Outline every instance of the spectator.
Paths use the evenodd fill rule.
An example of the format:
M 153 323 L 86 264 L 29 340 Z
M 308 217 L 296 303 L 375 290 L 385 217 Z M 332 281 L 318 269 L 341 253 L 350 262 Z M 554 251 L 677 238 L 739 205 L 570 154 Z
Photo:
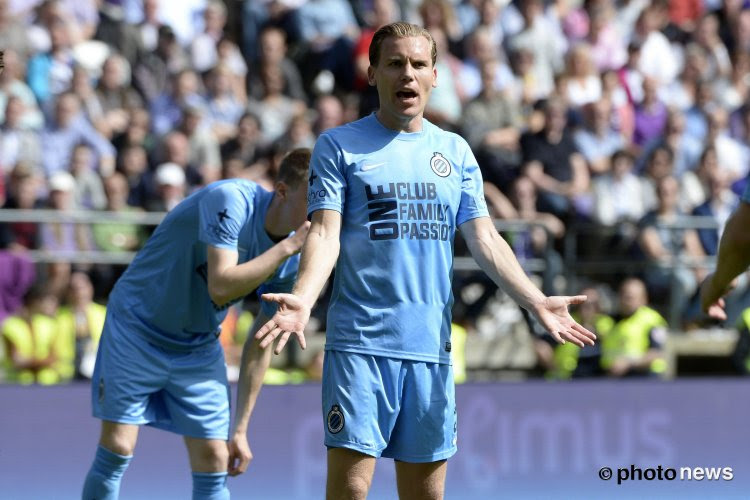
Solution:
M 713 256 L 717 255 L 719 242 L 725 226 L 730 216 L 739 204 L 739 197 L 728 188 L 727 174 L 718 169 L 713 169 L 708 175 L 708 199 L 693 210 L 692 214 L 698 216 L 711 217 L 718 223 L 718 228 L 701 228 L 697 231 L 704 253 Z
M 129 223 L 109 222 L 93 224 L 92 230 L 95 243 L 100 250 L 113 252 L 122 251 L 134 251 L 140 248 L 144 235 L 139 225 Z M 117 172 L 103 180 L 107 199 L 105 210 L 112 212 L 118 212 L 123 213 L 140 211 L 137 207 L 131 206 L 128 202 L 128 185 L 126 177 L 121 172 Z
M 460 78 L 462 63 L 447 51 L 448 44 L 444 33 L 439 29 L 432 29 L 431 33 L 437 45 L 437 59 L 435 67 L 440 77 L 440 83 L 431 93 L 425 112 L 425 117 L 442 128 L 454 131 L 461 116 L 462 105 L 461 100 L 462 95 Z
M 594 176 L 606 173 L 611 169 L 610 159 L 615 152 L 624 148 L 626 144 L 621 134 L 613 128 L 612 111 L 611 103 L 604 98 L 597 101 L 586 104 L 583 108 L 584 126 L 575 132 L 574 137 L 576 146 L 587 161 L 590 172 Z
M 45 222 L 40 227 L 40 240 L 42 249 L 59 255 L 64 254 L 72 255 L 80 251 L 93 250 L 93 243 L 89 225 L 70 222 Z M 78 209 L 75 200 L 75 192 L 77 188 L 76 179 L 69 173 L 62 170 L 52 175 L 48 180 L 49 193 L 49 208 L 58 211 L 60 215 Z
M 186 69 L 177 74 L 172 83 L 170 91 L 161 92 L 158 97 L 151 102 L 150 110 L 152 119 L 151 123 L 153 132 L 159 136 L 166 134 L 175 128 L 183 118 L 183 110 L 189 108 L 205 108 L 205 102 L 199 92 L 199 81 L 197 75 L 192 70 Z
M 570 133 L 566 127 L 566 107 L 559 98 L 552 98 L 546 102 L 544 110 L 545 121 L 543 130 L 535 133 L 526 133 L 521 138 L 521 144 L 524 174 L 530 178 L 538 190 L 540 211 L 552 213 L 565 221 L 575 214 L 585 215 L 589 211 L 585 204 L 590 181 L 585 159 L 577 149 Z
M 215 67 L 218 61 L 217 44 L 223 38 L 227 17 L 227 9 L 225 4 L 220 0 L 208 0 L 203 13 L 204 31 L 193 39 L 190 45 L 190 55 L 192 68 L 198 72 L 205 72 Z
M 164 163 L 157 168 L 155 174 L 156 196 L 147 202 L 146 210 L 162 212 L 172 210 L 179 202 L 183 200 L 186 194 L 186 179 L 184 170 L 178 165 L 174 163 Z
M 157 156 L 162 163 L 173 163 L 179 166 L 183 169 L 188 190 L 192 190 L 204 184 L 204 180 L 201 172 L 195 165 L 190 162 L 191 158 L 190 142 L 187 136 L 181 132 L 176 130 L 166 135 L 162 141 L 160 150 Z
M 611 162 L 611 171 L 593 179 L 594 210 L 593 215 L 594 221 L 600 224 L 611 226 L 616 224 L 637 222 L 646 213 L 646 203 L 643 183 L 633 172 L 634 161 L 632 155 L 624 150 L 619 150 L 612 155 Z
M 58 365 L 63 379 L 87 380 L 91 378 L 95 362 L 98 343 L 101 336 L 106 312 L 105 306 L 93 302 L 94 290 L 91 280 L 87 274 L 80 272 L 74 272 L 71 276 L 65 304 L 57 310 L 58 340 L 59 348 L 58 352 L 59 360 Z
M 219 143 L 223 143 L 235 136 L 237 132 L 237 122 L 242 115 L 246 104 L 243 97 L 238 96 L 232 83 L 232 75 L 230 69 L 225 64 L 219 64 L 210 71 L 207 80 L 207 90 L 206 103 L 207 113 L 206 118 L 213 134 Z
M 29 62 L 27 79 L 29 86 L 34 93 L 38 101 L 44 106 L 54 98 L 62 94 L 69 88 L 72 81 L 74 64 L 72 48 L 71 37 L 68 26 L 62 20 L 55 20 L 50 26 L 51 47 L 49 51 L 35 55 Z
M 5 112 L 5 119 L 0 128 L 0 177 L 6 177 L 17 163 L 23 162 L 36 167 L 41 167 L 40 143 L 38 133 L 25 127 L 22 123 L 25 105 L 19 97 L 11 96 L 8 100 Z
M 686 172 L 693 170 L 697 167 L 703 148 L 702 144 L 686 132 L 685 127 L 685 116 L 681 110 L 673 108 L 668 111 L 664 134 L 659 136 L 646 145 L 642 154 L 644 160 L 650 157 L 652 152 L 659 147 L 667 147 L 673 152 L 674 156 L 673 162 L 674 164 L 673 173 L 677 178 L 681 180 Z
M 517 213 L 517 218 L 532 225 L 528 230 L 511 233 L 511 246 L 522 265 L 526 260 L 535 259 L 543 259 L 545 263 L 543 274 L 542 291 L 546 294 L 555 295 L 560 291 L 556 289 L 555 281 L 562 273 L 563 269 L 562 258 L 554 249 L 554 240 L 561 239 L 565 232 L 565 226 L 560 219 L 549 213 L 544 213 L 537 211 L 537 195 L 534 183 L 526 177 L 522 176 L 515 180 L 512 187 L 511 200 Z
M 94 38 L 117 50 L 117 51 L 132 68 L 138 62 L 138 58 L 145 52 L 138 27 L 128 22 L 124 22 L 125 10 L 122 5 L 122 0 L 103 0 L 99 2 L 99 23 L 94 34 Z
M 343 125 L 345 122 L 343 105 L 340 99 L 334 95 L 321 95 L 315 101 L 314 109 L 317 115 L 314 126 L 314 132 L 317 136 L 329 129 Z
M 586 39 L 591 46 L 591 56 L 594 64 L 599 71 L 617 70 L 623 66 L 627 58 L 626 46 L 612 22 L 613 9 L 611 2 L 588 2 L 589 30 Z
M 494 85 L 496 90 L 502 91 L 511 85 L 513 78 L 511 71 L 506 65 L 500 62 L 500 54 L 498 50 L 498 46 L 493 44 L 490 31 L 485 27 L 480 27 L 466 38 L 467 50 L 467 56 L 464 60 L 459 79 L 460 80 L 464 100 L 471 100 L 478 96 L 484 87 L 481 72 L 482 64 L 488 61 L 495 61 L 494 70 Z
M 201 184 L 205 185 L 220 178 L 221 161 L 219 145 L 213 133 L 204 120 L 204 114 L 202 108 L 188 107 L 183 110 L 181 123 L 177 129 L 188 139 L 189 145 L 188 164 L 196 168 L 201 178 Z
M 591 47 L 587 44 L 583 43 L 579 43 L 571 47 L 566 56 L 566 62 L 565 75 L 567 78 L 567 99 L 570 105 L 576 108 L 599 100 L 602 94 L 601 81 L 591 58 Z
M 667 85 L 677 76 L 679 69 L 676 59 L 668 40 L 664 34 L 658 30 L 659 16 L 655 6 L 649 6 L 641 12 L 635 27 L 634 39 L 641 47 L 638 69 L 645 77 L 653 80 L 655 86 Z
M 299 70 L 295 64 L 287 57 L 288 48 L 284 31 L 270 25 L 260 33 L 260 66 L 266 64 L 279 67 L 282 73 L 283 85 L 282 93 L 289 98 L 301 101 L 307 100 Z M 263 98 L 264 89 L 260 72 L 253 71 L 248 77 L 248 95 L 257 101 Z
M 76 145 L 83 143 L 88 144 L 96 153 L 95 157 L 101 174 L 106 175 L 114 170 L 115 152 L 114 147 L 90 125 L 80 113 L 81 107 L 79 98 L 74 93 L 65 93 L 60 95 L 55 104 L 55 119 L 47 124 L 41 135 L 42 153 L 42 163 L 45 173 L 49 176 L 59 171 L 65 170 Z
M 657 184 L 658 205 L 656 209 L 648 213 L 640 222 L 639 244 L 648 264 L 645 281 L 657 297 L 664 301 L 670 299 L 673 313 L 678 314 L 685 309 L 688 299 L 696 290 L 698 284 L 704 276 L 704 271 L 700 268 L 692 269 L 686 265 L 685 258 L 697 258 L 705 256 L 696 230 L 669 226 L 679 222 L 682 214 L 678 207 L 679 184 L 673 176 L 669 175 L 660 179 Z
M 11 97 L 15 97 L 19 99 L 23 105 L 23 112 L 18 123 L 24 128 L 37 130 L 42 127 L 44 118 L 37 104 L 36 98 L 34 94 L 27 84 L 22 80 L 23 76 L 23 68 L 20 57 L 16 51 L 11 49 L 5 49 L 3 58 L 4 62 L 4 69 L 0 74 L 0 123 L 5 119 L 6 106 Z M 5 0 L 0 0 L 0 3 Z
M 129 111 L 143 106 L 143 101 L 139 94 L 130 86 L 130 66 L 124 57 L 116 53 L 109 56 L 105 61 L 102 68 L 102 73 L 96 88 L 96 96 L 103 114 L 103 120 L 109 133 L 110 138 L 125 131 L 130 120 Z
M 34 264 L 23 252 L 15 252 L 4 250 L 0 250 L 0 325 L 9 316 L 17 313 L 22 305 L 23 297 L 34 282 L 36 275 Z
M 461 130 L 475 153 L 482 172 L 483 180 L 492 184 L 501 190 L 508 191 L 513 180 L 518 176 L 521 161 L 520 146 L 520 132 L 523 124 L 520 107 L 495 87 L 495 76 L 498 63 L 492 59 L 481 64 L 482 89 L 480 94 L 467 105 L 462 117 Z
M 172 77 L 178 76 L 190 67 L 187 57 L 177 41 L 174 32 L 169 26 L 161 25 L 158 29 L 157 47 L 152 51 L 147 51 L 140 59 L 134 70 L 134 83 L 149 105 L 153 106 L 157 99 L 168 86 Z
M 75 180 L 75 190 L 74 194 L 75 202 L 75 206 L 82 209 L 93 209 L 98 210 L 103 209 L 106 203 L 106 199 L 101 177 L 91 168 L 93 154 L 90 148 L 84 144 L 79 144 L 74 148 L 69 169 Z
M 305 106 L 303 102 L 294 100 L 282 94 L 284 84 L 282 70 L 277 66 L 273 66 L 265 63 L 260 66 L 261 80 L 263 87 L 263 97 L 259 100 L 251 100 L 247 110 L 259 117 L 264 144 L 269 146 L 282 136 L 287 129 L 293 117 L 305 111 Z
M 728 177 L 730 184 L 745 178 L 750 170 L 750 147 L 747 146 L 734 139 L 729 135 L 728 122 L 728 116 L 725 110 L 716 106 L 708 114 L 708 128 L 705 140 L 706 145 L 715 147 L 719 167 Z
M 509 51 L 515 51 L 524 48 L 533 53 L 533 75 L 539 90 L 543 95 L 548 95 L 554 87 L 554 74 L 562 69 L 563 53 L 548 19 L 543 17 L 541 0 L 521 0 L 519 6 L 524 25 L 521 31 L 515 34 L 507 40 Z
M 658 138 L 663 132 L 666 124 L 667 116 L 667 107 L 659 100 L 658 95 L 657 81 L 650 78 L 646 78 L 643 83 L 643 99 L 635 108 L 635 125 L 633 137 L 633 143 L 637 146 L 643 147 L 650 142 Z
M 7 188 L 8 195 L 3 209 L 29 209 L 41 208 L 43 204 L 39 197 L 40 187 L 40 178 L 37 170 L 28 163 L 18 163 L 11 172 Z M 28 222 L 14 222 L 0 225 L 1 229 L 0 234 L 3 248 L 14 250 L 36 249 L 39 245 L 39 228 L 36 223 Z
M 308 0 L 300 6 L 297 12 L 300 33 L 302 41 L 306 44 L 309 53 L 307 57 L 310 65 L 310 75 L 314 77 L 319 72 L 326 72 L 334 76 L 336 84 L 343 89 L 351 90 L 353 83 L 353 76 L 351 70 L 351 59 L 355 41 L 359 35 L 359 29 L 350 4 L 347 0 Z
M 17 314 L 7 317 L 0 326 L 6 354 L 4 362 L 7 381 L 24 385 L 33 384 L 50 385 L 60 383 L 63 379 L 60 367 L 60 346 L 57 325 L 53 317 L 57 306 L 57 298 L 40 284 L 36 284 L 25 294 L 23 304 Z
M 662 376 L 666 370 L 667 366 L 664 356 L 664 346 L 667 335 L 667 323 L 659 313 L 648 306 L 648 295 L 643 282 L 633 277 L 622 282 L 619 290 L 618 311 L 614 316 L 615 323 L 601 340 L 601 367 L 610 377 Z
M 267 151 L 262 142 L 262 134 L 260 120 L 257 116 L 251 113 L 245 113 L 239 120 L 237 128 L 237 135 L 225 143 L 221 147 L 221 155 L 224 160 L 235 157 L 240 159 L 244 166 L 252 165 L 262 160 L 267 155 Z

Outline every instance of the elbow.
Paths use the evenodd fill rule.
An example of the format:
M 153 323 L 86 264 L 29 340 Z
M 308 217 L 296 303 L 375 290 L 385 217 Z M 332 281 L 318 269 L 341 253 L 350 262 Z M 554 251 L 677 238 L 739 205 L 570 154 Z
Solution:
M 212 302 L 218 306 L 222 306 L 231 301 L 234 297 L 231 296 L 226 288 L 215 282 L 209 282 L 208 287 L 208 293 Z

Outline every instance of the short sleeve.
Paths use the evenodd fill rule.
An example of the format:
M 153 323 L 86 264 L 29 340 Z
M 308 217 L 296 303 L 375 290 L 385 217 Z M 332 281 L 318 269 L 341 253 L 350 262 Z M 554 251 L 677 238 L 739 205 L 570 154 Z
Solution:
M 239 235 L 251 214 L 251 205 L 247 197 L 248 193 L 235 184 L 225 183 L 214 187 L 203 198 L 199 203 L 200 222 L 199 227 L 199 240 L 211 246 L 224 249 L 236 250 Z
M 330 209 L 343 214 L 346 188 L 346 180 L 343 170 L 343 163 L 340 150 L 329 134 L 322 134 L 316 142 L 311 159 L 308 192 L 308 215 L 318 210 Z
M 489 215 L 483 191 L 483 182 L 481 172 L 477 162 L 470 148 L 466 145 L 463 163 L 461 170 L 462 175 L 461 186 L 461 198 L 457 216 L 457 225 L 459 226 L 465 222 L 472 219 Z

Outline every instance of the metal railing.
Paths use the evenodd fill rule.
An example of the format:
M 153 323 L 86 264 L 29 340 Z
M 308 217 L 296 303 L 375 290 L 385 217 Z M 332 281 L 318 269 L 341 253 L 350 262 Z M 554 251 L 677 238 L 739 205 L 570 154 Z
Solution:
M 132 211 L 124 212 L 81 210 L 64 211 L 45 209 L 0 209 L 0 223 L 17 223 L 21 222 L 41 224 L 46 223 L 101 224 L 133 224 L 143 226 L 157 226 L 167 214 L 163 212 L 142 212 Z M 102 264 L 125 265 L 129 264 L 137 253 L 133 251 L 122 251 L 118 252 L 98 250 L 68 251 L 29 250 L 27 254 L 32 261 L 42 263 L 67 262 L 75 264 Z

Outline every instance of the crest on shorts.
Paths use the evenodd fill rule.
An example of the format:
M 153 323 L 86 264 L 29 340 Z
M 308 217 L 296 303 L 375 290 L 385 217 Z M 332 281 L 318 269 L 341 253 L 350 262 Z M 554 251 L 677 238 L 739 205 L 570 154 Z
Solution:
M 330 433 L 335 434 L 339 432 L 343 429 L 345 422 L 345 418 L 338 405 L 333 405 L 327 416 L 327 428 Z
M 437 175 L 441 177 L 446 177 L 450 174 L 452 169 L 450 163 L 441 153 L 435 152 L 432 157 L 430 161 L 430 165 L 433 172 Z

